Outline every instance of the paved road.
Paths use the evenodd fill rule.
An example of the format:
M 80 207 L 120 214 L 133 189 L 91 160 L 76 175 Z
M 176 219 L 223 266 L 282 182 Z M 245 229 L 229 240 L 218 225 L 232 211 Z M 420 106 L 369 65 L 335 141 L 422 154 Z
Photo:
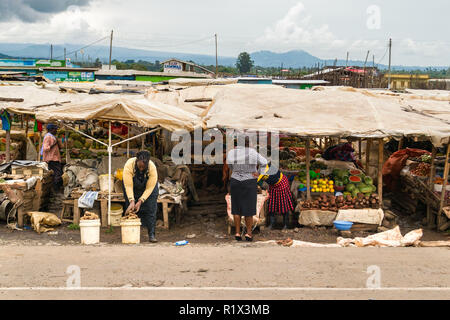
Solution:
M 223 245 L 189 245 L 181 248 L 161 243 L 135 246 L 113 245 L 79 246 L 0 246 L 0 299 L 181 299 L 379 299 L 450 299 L 450 278 L 449 274 L 450 250 L 446 248 L 288 248 L 269 245 L 247 244 Z M 372 286 L 380 283 L 382 289 L 367 289 L 367 279 Z M 66 289 L 68 280 L 69 284 L 82 287 L 77 289 Z M 80 283 L 76 278 L 80 271 Z M 367 272 L 369 266 L 374 266 Z

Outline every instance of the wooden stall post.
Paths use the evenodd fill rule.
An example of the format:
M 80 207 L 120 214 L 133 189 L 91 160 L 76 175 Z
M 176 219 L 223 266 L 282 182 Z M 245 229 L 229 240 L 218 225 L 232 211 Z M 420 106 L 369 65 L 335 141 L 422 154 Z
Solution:
M 358 138 L 358 158 L 360 163 L 363 163 L 361 162 L 362 160 L 362 139 L 360 138 Z
M 129 141 L 127 141 L 127 158 L 129 158 L 129 152 L 130 146 Z M 129 139 L 130 133 L 130 126 L 127 125 L 127 139 Z
M 440 201 L 439 209 L 437 215 L 437 229 L 440 230 L 440 227 L 445 223 L 445 219 L 442 214 L 442 212 L 444 205 L 446 193 L 446 189 L 449 171 L 449 158 L 450 142 L 447 146 L 446 156 L 443 177 L 444 181 L 443 182 L 441 194 Z
M 152 138 L 152 156 L 155 157 L 156 153 L 156 133 L 157 132 L 153 133 Z
M 370 170 L 370 153 L 372 141 L 369 137 L 366 141 L 366 167 L 365 165 L 366 170 L 366 174 L 369 175 L 370 175 L 369 168 Z
M 65 129 L 65 137 L 64 135 L 65 146 L 66 162 L 67 165 L 69 161 L 68 141 L 67 129 Z
M 28 115 L 25 115 L 25 134 L 27 139 L 28 137 L 28 128 L 29 130 L 28 126 L 28 124 L 29 118 L 28 120 Z
M 310 138 L 306 138 L 305 146 L 306 156 L 306 180 L 307 196 L 307 200 L 310 200 L 311 198 L 310 183 L 310 176 L 309 172 L 310 168 Z
M 20 128 L 23 129 L 24 123 L 24 116 L 22 113 L 21 118 L 21 124 Z
M 10 145 L 11 140 L 10 137 L 10 130 L 6 130 L 6 162 L 10 162 L 11 158 Z
M 436 149 L 433 144 L 432 149 L 432 155 L 430 173 L 430 177 L 428 183 L 429 188 L 433 191 L 434 183 L 435 169 L 435 165 Z M 432 199 L 428 199 L 427 206 L 427 224 L 430 229 L 433 225 L 434 227 L 434 215 L 433 215 L 429 201 Z
M 403 147 L 404 142 L 404 138 L 402 137 L 399 142 L 398 146 L 398 150 L 401 150 Z
M 382 207 L 383 200 L 382 197 L 383 192 L 382 169 L 384 158 L 384 142 L 382 138 L 378 140 L 378 193 L 380 206 Z
M 37 160 L 39 163 L 41 159 L 40 158 L 40 152 L 42 145 L 42 131 L 40 131 L 39 134 L 39 142 L 37 156 Z

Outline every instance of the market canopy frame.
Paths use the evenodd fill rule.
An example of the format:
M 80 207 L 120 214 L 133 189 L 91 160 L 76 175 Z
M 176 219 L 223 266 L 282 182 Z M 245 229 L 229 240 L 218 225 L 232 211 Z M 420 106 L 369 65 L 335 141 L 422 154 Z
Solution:
M 113 147 L 122 143 L 129 141 L 158 130 L 164 128 L 170 131 L 183 130 L 192 131 L 198 126 L 202 127 L 202 122 L 199 117 L 176 107 L 158 102 L 152 102 L 146 99 L 140 98 L 136 99 L 122 98 L 98 99 L 95 101 L 68 104 L 59 106 L 54 106 L 42 108 L 35 112 L 36 119 L 45 123 L 58 121 L 63 123 L 65 127 L 75 131 L 96 141 L 106 146 L 108 153 L 108 175 L 112 176 L 111 167 Z M 93 120 L 108 121 L 109 127 L 108 145 L 85 133 L 67 124 L 77 121 L 88 121 Z M 135 123 L 141 127 L 150 128 L 155 128 L 141 134 L 130 137 L 114 144 L 112 142 L 112 135 L 111 124 L 114 122 L 129 123 Z M 110 225 L 111 201 L 111 179 L 108 179 L 108 225 Z

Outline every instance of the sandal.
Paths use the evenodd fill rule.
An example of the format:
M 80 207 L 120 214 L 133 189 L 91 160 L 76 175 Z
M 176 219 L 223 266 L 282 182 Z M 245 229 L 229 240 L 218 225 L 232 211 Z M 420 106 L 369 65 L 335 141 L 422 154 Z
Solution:
M 249 242 L 253 241 L 253 237 L 248 236 L 248 234 L 245 234 L 245 237 L 246 241 L 250 241 Z
M 239 235 L 235 235 L 235 239 L 238 241 L 242 241 L 242 237 Z

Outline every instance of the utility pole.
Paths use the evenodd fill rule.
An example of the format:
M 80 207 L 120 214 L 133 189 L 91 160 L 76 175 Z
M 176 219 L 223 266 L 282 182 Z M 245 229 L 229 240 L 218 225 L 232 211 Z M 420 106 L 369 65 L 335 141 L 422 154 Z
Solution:
M 347 50 L 346 64 L 346 69 L 348 66 L 349 53 Z
M 366 87 L 366 65 L 368 57 L 370 50 L 368 50 L 366 56 L 363 68 L 363 87 Z
M 391 87 L 391 50 L 392 44 L 392 40 L 390 37 L 389 42 L 389 59 L 388 76 L 388 89 L 392 88 Z
M 375 57 L 373 54 L 373 60 L 372 73 L 371 84 L 373 89 L 374 78 L 375 70 Z
M 218 55 L 217 40 L 217 34 L 215 34 L 215 46 L 216 62 L 216 68 L 215 76 L 217 79 L 218 73 Z
M 110 42 L 110 47 L 109 62 L 109 70 L 111 70 L 111 64 L 112 48 L 113 34 L 113 30 L 111 31 Z
M 50 48 L 50 60 L 54 59 L 53 58 L 53 46 L 51 43 Z
M 66 48 L 64 48 L 64 61 L 66 61 Z
M 320 64 L 318 61 L 317 70 L 317 79 L 319 79 L 320 69 Z
M 283 61 L 281 64 L 280 71 L 280 79 L 282 76 L 283 63 Z

